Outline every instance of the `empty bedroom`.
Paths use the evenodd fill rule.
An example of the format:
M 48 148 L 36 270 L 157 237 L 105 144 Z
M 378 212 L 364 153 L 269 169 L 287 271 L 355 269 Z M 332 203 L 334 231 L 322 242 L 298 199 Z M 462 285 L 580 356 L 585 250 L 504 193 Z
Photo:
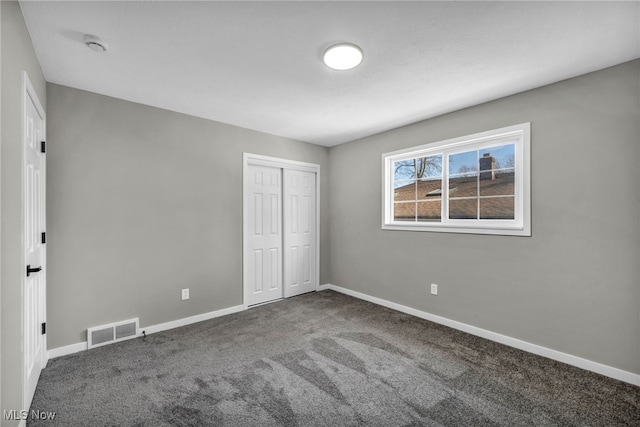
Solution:
M 0 426 L 640 426 L 640 1 L 7 1 L 0 1 Z

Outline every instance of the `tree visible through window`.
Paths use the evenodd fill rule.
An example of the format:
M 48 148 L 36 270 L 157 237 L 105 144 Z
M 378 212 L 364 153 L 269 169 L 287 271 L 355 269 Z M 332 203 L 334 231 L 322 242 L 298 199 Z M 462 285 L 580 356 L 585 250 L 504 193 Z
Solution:
M 441 195 L 438 191 L 442 180 L 442 155 L 422 157 L 398 161 L 394 163 L 394 216 L 396 221 L 436 221 L 441 219 Z
M 441 142 L 383 155 L 385 170 L 385 207 L 383 228 L 414 229 L 438 231 L 477 232 L 488 233 L 493 228 L 496 234 L 520 234 L 529 235 L 529 123 L 525 124 Z

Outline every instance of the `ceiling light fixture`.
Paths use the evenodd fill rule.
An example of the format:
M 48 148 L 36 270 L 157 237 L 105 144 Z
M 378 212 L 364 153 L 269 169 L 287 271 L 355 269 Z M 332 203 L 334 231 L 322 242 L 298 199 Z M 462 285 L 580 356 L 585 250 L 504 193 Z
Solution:
M 325 50 L 323 57 L 323 61 L 329 68 L 340 71 L 353 69 L 361 63 L 363 59 L 363 52 L 359 46 L 349 43 L 340 43 L 331 46 Z
M 85 45 L 95 52 L 102 53 L 108 51 L 108 44 L 99 38 L 95 36 L 88 34 L 84 36 L 84 41 Z

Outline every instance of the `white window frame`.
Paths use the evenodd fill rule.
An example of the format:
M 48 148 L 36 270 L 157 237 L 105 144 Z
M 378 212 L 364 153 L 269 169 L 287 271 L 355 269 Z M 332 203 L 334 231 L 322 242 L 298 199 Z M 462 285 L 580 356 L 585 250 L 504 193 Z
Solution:
M 530 161 L 530 122 L 418 146 L 382 154 L 383 177 L 382 230 L 424 231 L 524 236 L 531 236 Z M 506 144 L 504 143 L 515 143 L 515 211 L 514 220 L 448 219 L 448 156 L 456 153 L 489 148 Z M 441 207 L 442 217 L 441 222 L 424 222 L 394 221 L 394 162 L 433 155 L 442 155 L 442 198 Z

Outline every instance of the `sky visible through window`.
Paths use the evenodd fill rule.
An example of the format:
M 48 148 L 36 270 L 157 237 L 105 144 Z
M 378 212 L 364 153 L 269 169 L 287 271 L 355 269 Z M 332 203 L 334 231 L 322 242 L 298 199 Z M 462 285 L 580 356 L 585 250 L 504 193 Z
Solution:
M 506 145 L 465 152 L 453 154 L 449 156 L 449 174 L 458 174 L 478 171 L 479 159 L 486 154 L 489 154 L 496 159 L 495 169 L 507 168 L 511 168 L 515 166 L 515 144 L 508 144 Z
M 405 185 L 417 179 L 422 180 L 433 180 L 442 178 L 442 155 L 441 154 L 425 157 L 421 157 L 399 161 L 394 163 L 394 178 L 395 188 Z
M 486 154 L 488 154 L 495 158 L 495 169 L 512 168 L 515 166 L 515 144 L 507 144 L 505 145 L 482 149 L 462 152 L 449 155 L 449 168 L 448 172 L 450 175 L 463 174 L 473 174 L 479 170 L 479 159 Z M 397 188 L 408 184 L 417 179 L 422 180 L 438 180 L 442 179 L 442 155 L 432 155 L 434 156 L 422 157 L 398 161 L 394 163 L 394 187 Z

